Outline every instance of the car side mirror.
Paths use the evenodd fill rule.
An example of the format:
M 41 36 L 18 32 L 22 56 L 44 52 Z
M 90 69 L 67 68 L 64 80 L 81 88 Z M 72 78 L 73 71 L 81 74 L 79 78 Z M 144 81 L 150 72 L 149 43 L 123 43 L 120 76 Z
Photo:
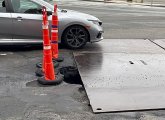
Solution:
M 51 11 L 47 11 L 47 15 L 49 16 L 53 14 L 52 13 Z

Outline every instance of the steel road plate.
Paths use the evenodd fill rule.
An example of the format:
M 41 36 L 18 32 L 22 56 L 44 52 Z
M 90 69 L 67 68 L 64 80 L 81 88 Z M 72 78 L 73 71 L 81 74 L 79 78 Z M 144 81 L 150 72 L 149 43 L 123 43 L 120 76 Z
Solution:
M 97 43 L 91 44 L 86 44 L 88 45 L 84 46 L 84 49 L 80 49 L 73 52 L 84 53 L 148 53 L 146 54 L 150 53 L 154 53 L 152 54 L 159 53 L 165 53 L 165 51 L 158 46 L 152 43 L 151 41 L 142 39 L 106 39 Z
M 157 39 L 153 41 L 155 43 L 165 49 L 165 39 Z
M 88 96 L 92 108 L 95 113 L 100 112 L 124 111 L 133 110 L 156 109 L 161 108 L 165 108 L 165 69 L 164 70 L 165 62 L 165 54 L 137 54 L 111 53 L 74 53 L 75 58 L 77 63 L 80 74 Z

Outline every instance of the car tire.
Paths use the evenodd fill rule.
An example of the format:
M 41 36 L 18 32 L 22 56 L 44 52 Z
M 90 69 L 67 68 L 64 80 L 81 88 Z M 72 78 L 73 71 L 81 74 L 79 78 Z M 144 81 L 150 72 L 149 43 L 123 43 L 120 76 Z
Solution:
M 73 25 L 75 26 L 71 26 L 69 27 L 65 30 L 62 38 L 63 42 L 68 48 L 73 49 L 77 49 L 81 48 L 86 45 L 87 42 L 89 37 L 88 31 L 83 27 L 78 25 Z

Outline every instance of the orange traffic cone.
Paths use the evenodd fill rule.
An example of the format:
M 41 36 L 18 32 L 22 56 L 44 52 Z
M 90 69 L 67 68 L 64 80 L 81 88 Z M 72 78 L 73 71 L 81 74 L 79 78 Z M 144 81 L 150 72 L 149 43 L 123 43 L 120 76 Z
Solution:
M 57 5 L 54 5 L 54 12 L 52 14 L 52 23 L 51 36 L 51 40 L 52 52 L 52 56 L 54 59 L 58 58 L 58 24 L 57 9 Z
M 40 77 L 44 76 L 44 72 L 45 64 L 44 56 L 43 55 L 43 59 L 42 63 L 40 62 L 36 64 L 37 69 L 38 68 L 35 73 L 37 74 L 35 75 Z M 45 25 L 48 24 L 47 12 L 45 7 L 44 6 L 42 11 L 43 13 L 43 19 L 42 23 L 43 27 L 42 29 L 43 33 L 43 38 L 44 40 L 45 32 L 44 34 Z M 59 63 L 57 62 L 56 63 L 55 61 L 54 66 L 56 69 L 59 65 Z M 44 42 L 43 45 L 44 47 Z
M 53 65 L 52 58 L 52 54 L 50 41 L 49 32 L 48 21 L 46 9 L 47 8 L 43 7 L 43 42 L 44 40 L 43 45 L 44 43 L 43 48 L 43 69 L 42 69 L 44 72 L 44 76 L 40 78 L 38 78 L 38 82 L 41 84 L 46 85 L 52 85 L 57 84 L 62 82 L 63 78 L 62 74 L 60 77 L 60 74 L 57 78 L 55 75 L 54 67 Z
M 63 61 L 63 58 L 59 58 L 58 43 L 58 20 L 59 22 L 58 17 L 57 10 L 57 6 L 55 3 L 54 8 L 54 10 L 52 14 L 52 24 L 51 35 L 51 39 L 52 53 L 52 57 L 54 61 L 61 62 Z
M 47 7 L 43 7 L 42 11 L 43 17 L 41 18 L 43 18 L 42 23 L 42 27 L 43 37 L 43 41 L 46 34 L 45 33 L 45 29 L 47 29 L 48 23 L 47 15 L 46 8 Z M 44 76 L 45 66 L 45 57 L 43 54 L 43 59 L 42 63 L 38 63 L 37 62 L 36 67 L 40 69 L 37 69 L 35 73 L 36 73 L 36 75 L 40 77 Z M 44 45 L 44 40 L 43 42 L 43 47 Z M 44 50 L 43 53 L 44 55 Z
M 45 40 L 45 36 L 46 34 L 45 34 L 45 30 L 47 30 L 48 29 L 48 25 L 49 23 L 48 24 L 47 11 L 46 11 L 46 7 L 43 6 L 43 11 L 42 12 L 43 12 L 42 32 L 43 32 L 43 40 Z M 45 70 L 45 56 L 43 55 L 43 62 L 42 62 L 42 71 L 44 73 Z M 44 47 L 44 43 L 45 41 L 43 41 L 43 47 Z M 43 50 L 43 54 L 44 54 L 44 50 Z M 48 30 L 47 32 L 49 32 Z M 46 36 L 46 37 L 48 37 Z M 44 48 L 43 48 L 44 49 Z

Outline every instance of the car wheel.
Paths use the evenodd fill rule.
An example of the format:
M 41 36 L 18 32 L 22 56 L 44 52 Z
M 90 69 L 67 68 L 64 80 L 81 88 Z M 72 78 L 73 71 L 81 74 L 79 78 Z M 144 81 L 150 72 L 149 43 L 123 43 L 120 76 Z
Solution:
M 86 45 L 87 42 L 89 37 L 88 38 L 88 33 L 86 29 L 85 28 L 81 26 L 75 25 L 76 26 L 72 26 L 66 29 L 63 35 L 63 41 L 66 46 L 72 49 L 76 49 L 81 48 L 85 45 Z

